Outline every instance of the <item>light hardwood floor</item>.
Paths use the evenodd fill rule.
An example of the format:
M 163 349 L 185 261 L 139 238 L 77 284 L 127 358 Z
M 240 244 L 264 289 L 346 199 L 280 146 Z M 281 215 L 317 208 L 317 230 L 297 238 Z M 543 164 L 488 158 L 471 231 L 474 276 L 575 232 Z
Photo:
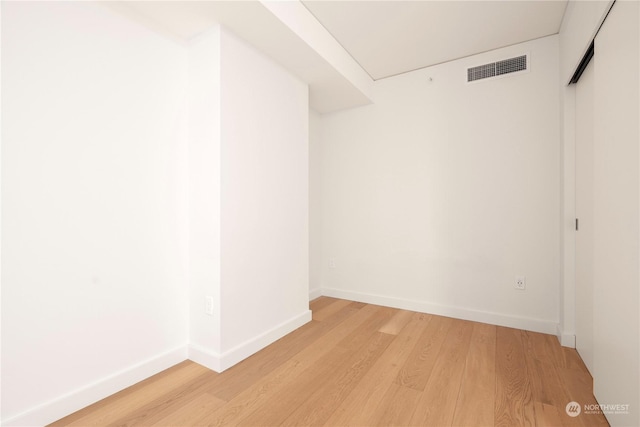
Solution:
M 153 425 L 157 426 L 230 425 L 263 426 L 375 426 L 408 425 L 417 426 L 575 426 L 608 425 L 603 415 L 580 414 L 576 417 L 568 417 L 564 407 L 571 401 L 586 404 L 596 403 L 592 393 L 592 379 L 575 350 L 561 347 L 554 336 L 325 297 L 310 302 L 314 320 L 225 372 L 218 374 L 192 362 L 186 361 L 56 422 L 53 426 Z

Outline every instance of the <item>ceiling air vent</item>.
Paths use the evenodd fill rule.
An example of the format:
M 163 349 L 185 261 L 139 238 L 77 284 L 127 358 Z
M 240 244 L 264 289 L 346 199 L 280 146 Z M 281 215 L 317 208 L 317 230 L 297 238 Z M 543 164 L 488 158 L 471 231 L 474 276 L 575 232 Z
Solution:
M 495 62 L 474 67 L 467 69 L 467 82 L 471 82 L 483 79 L 495 77 L 516 72 L 524 71 L 528 70 L 528 55 L 522 55 L 520 56 Z

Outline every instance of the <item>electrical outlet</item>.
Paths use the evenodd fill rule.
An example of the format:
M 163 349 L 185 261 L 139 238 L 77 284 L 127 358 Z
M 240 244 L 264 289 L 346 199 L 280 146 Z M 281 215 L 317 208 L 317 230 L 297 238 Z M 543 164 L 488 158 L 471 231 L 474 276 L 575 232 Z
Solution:
M 214 312 L 214 300 L 212 296 L 206 296 L 205 299 L 205 314 L 213 316 Z
M 526 280 L 525 276 L 517 276 L 515 280 L 515 284 L 514 285 L 515 289 L 521 290 L 525 290 L 526 288 Z
M 333 258 L 329 258 L 328 262 L 329 266 L 329 268 L 334 269 L 336 268 L 336 259 L 332 257 Z

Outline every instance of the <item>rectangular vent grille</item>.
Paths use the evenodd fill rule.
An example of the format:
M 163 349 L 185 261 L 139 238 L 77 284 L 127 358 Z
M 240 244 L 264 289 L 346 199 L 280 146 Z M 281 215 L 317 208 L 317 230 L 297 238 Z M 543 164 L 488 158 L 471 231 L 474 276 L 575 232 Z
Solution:
M 478 66 L 467 69 L 467 82 L 469 82 L 498 76 L 521 71 L 527 70 L 527 55 L 523 55 L 517 57 Z

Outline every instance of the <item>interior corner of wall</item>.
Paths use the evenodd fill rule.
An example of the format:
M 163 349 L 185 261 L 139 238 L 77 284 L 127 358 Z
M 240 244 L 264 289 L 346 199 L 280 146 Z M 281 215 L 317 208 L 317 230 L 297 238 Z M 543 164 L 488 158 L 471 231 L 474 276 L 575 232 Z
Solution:
M 221 356 L 216 352 L 204 348 L 196 344 L 190 343 L 188 347 L 188 359 L 205 367 L 219 373 L 222 372 Z
M 312 320 L 311 310 L 305 309 L 301 313 L 270 329 L 258 335 L 253 337 L 234 347 L 223 352 L 217 359 L 218 364 L 214 370 L 217 372 L 221 372 L 233 366 L 259 351 Z
M 564 330 L 561 324 L 557 324 L 557 330 L 556 335 L 562 347 L 575 348 L 575 344 L 576 340 L 575 334 L 571 334 Z
M 311 301 L 321 296 L 322 296 L 322 289 L 320 288 L 309 289 L 309 301 Z

